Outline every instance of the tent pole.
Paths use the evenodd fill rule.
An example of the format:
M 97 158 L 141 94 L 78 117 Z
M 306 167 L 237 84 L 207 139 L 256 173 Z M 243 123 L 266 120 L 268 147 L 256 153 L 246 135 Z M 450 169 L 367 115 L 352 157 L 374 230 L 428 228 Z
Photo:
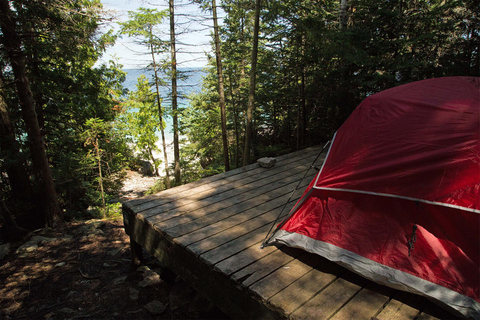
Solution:
M 268 243 L 278 229 L 281 228 L 291 214 L 282 221 L 271 235 L 269 234 L 272 232 L 273 228 L 284 211 L 287 205 L 291 200 L 294 194 L 298 189 L 301 183 L 305 178 L 308 174 L 309 170 L 313 168 L 316 169 L 314 165 L 320 156 L 331 142 L 333 140 L 328 140 L 321 150 L 310 166 L 306 171 L 304 175 L 299 181 L 297 185 L 294 189 L 290 195 L 288 199 L 282 208 L 282 209 L 275 220 L 272 224 L 263 241 L 260 247 L 262 250 L 266 245 L 267 247 Z M 291 213 L 295 212 L 294 211 L 295 207 L 293 207 Z

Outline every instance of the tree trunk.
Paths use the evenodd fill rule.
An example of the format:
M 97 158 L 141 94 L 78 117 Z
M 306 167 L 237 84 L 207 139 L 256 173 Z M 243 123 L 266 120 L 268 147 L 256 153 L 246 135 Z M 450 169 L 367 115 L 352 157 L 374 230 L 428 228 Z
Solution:
M 339 20 L 339 28 L 341 29 L 345 29 L 347 28 L 348 20 L 347 14 L 348 4 L 348 0 L 342 0 L 340 1 Z
M 106 210 L 106 204 L 104 191 L 103 182 L 103 178 L 101 164 L 101 156 L 99 147 L 98 136 L 95 139 L 94 148 L 95 146 L 96 155 L 98 163 L 99 180 L 99 184 L 101 193 L 103 210 L 103 218 L 105 218 Z
M 14 76 L 23 118 L 26 128 L 32 157 L 33 167 L 37 177 L 39 186 L 44 193 L 43 202 L 43 206 L 45 214 L 46 226 L 53 226 L 56 220 L 63 221 L 48 160 L 46 153 L 44 142 L 41 135 L 32 94 L 26 70 L 25 61 L 21 40 L 15 29 L 16 24 L 8 0 L 0 0 L 0 14 L 2 17 L 0 24 L 3 35 L 4 44 L 9 57 Z
M 174 17 L 175 19 L 174 10 L 174 0 L 169 0 L 170 24 L 170 36 L 172 75 L 172 114 L 173 118 L 174 158 L 175 165 L 174 170 L 174 175 L 176 184 L 179 185 L 181 182 L 180 159 L 179 144 L 178 123 L 177 98 L 177 77 L 176 54 L 175 24 Z
M 227 74 L 229 75 L 229 81 L 228 81 L 230 88 L 230 98 L 232 106 L 233 114 L 234 135 L 235 137 L 235 144 L 233 160 L 234 167 L 237 168 L 239 167 L 238 158 L 239 160 L 240 149 L 239 145 L 240 141 L 240 137 L 239 126 L 237 105 L 236 94 L 239 89 L 239 84 L 234 91 L 233 86 L 233 77 L 231 74 Z
M 224 158 L 225 172 L 230 170 L 229 158 L 228 143 L 227 129 L 226 124 L 226 110 L 225 101 L 224 86 L 223 73 L 221 52 L 220 45 L 219 30 L 217 18 L 217 13 L 216 0 L 212 0 L 213 21 L 214 25 L 214 33 L 215 45 L 216 59 L 218 82 L 219 102 L 221 114 L 221 119 L 222 137 Z
M 159 87 L 160 86 L 157 67 L 154 50 L 153 45 L 154 44 L 150 44 L 151 54 L 153 63 L 155 82 L 156 94 L 156 98 L 159 116 L 160 128 L 162 140 L 162 144 L 164 156 L 164 162 L 166 178 L 166 188 L 169 189 L 170 187 L 170 182 L 168 162 L 166 142 L 164 129 L 163 124 L 163 114 L 161 104 L 160 90 Z M 152 30 L 150 30 L 150 34 L 152 34 Z
M 305 108 L 306 99 L 305 96 L 305 65 L 304 60 L 305 54 L 304 49 L 305 43 L 305 39 L 302 34 L 299 38 L 299 43 L 297 47 L 299 51 L 297 54 L 299 58 L 298 65 L 298 73 L 299 79 L 297 79 L 298 89 L 298 97 L 297 120 L 297 135 L 296 150 L 300 150 L 304 139 L 303 135 L 305 127 L 304 128 Z
M 155 158 L 153 154 L 152 148 L 149 146 L 148 145 L 148 149 L 150 160 L 153 162 L 155 170 L 155 175 L 157 176 L 159 175 L 157 163 Z
M 252 122 L 253 124 L 253 116 L 255 101 L 256 73 L 258 50 L 259 25 L 259 21 L 261 0 L 256 0 L 255 5 L 255 18 L 253 34 L 253 44 L 251 60 L 251 71 L 250 78 L 249 97 L 247 109 L 247 120 L 245 138 L 245 144 L 243 162 L 243 166 L 249 165 L 250 161 L 250 155 L 252 143 L 253 135 Z
M 8 209 L 2 198 L 0 198 L 0 217 L 2 217 L 4 222 L 4 227 L 2 228 L 4 233 L 4 237 L 9 241 L 17 241 L 22 239 L 28 232 L 28 231 L 17 225 L 11 213 Z
M 6 158 L 3 164 L 9 178 L 13 198 L 19 203 L 30 203 L 34 196 L 34 191 L 19 151 L 19 147 L 15 137 L 13 124 L 11 123 L 10 116 L 2 91 L 4 86 L 2 78 L 0 76 L 0 150 L 2 150 L 6 156 Z

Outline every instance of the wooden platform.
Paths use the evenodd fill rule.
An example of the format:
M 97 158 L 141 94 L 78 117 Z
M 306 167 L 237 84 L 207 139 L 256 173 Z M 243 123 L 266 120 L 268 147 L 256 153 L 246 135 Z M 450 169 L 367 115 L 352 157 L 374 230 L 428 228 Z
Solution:
M 270 169 L 261 168 L 256 164 L 207 178 L 149 196 L 124 203 L 123 208 L 125 228 L 134 244 L 138 244 L 158 259 L 162 264 L 175 272 L 232 318 L 245 319 L 419 319 L 452 318 L 449 314 L 421 297 L 387 288 L 368 281 L 325 259 L 297 249 L 271 246 L 261 250 L 260 246 L 266 234 L 299 181 L 302 181 L 299 189 L 293 196 L 282 215 L 286 215 L 316 173 L 315 169 L 310 169 L 306 178 L 301 179 L 319 152 L 320 146 L 278 157 L 276 165 Z M 321 164 L 321 158 L 315 165 Z

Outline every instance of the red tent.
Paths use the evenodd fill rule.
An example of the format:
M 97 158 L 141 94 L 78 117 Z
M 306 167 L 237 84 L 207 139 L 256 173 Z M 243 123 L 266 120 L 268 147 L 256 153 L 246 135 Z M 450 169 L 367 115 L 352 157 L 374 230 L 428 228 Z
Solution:
M 396 87 L 368 97 L 355 110 L 334 136 L 324 164 L 286 220 L 281 223 L 268 243 L 281 243 L 321 255 L 381 284 L 426 296 L 466 316 L 480 318 L 480 232 L 480 78 L 464 77 L 447 77 L 416 82 Z

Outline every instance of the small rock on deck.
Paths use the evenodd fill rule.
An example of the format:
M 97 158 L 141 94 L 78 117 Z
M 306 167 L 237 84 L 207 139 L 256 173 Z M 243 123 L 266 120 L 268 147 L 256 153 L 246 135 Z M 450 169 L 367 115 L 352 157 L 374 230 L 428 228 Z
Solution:
M 185 280 L 232 318 L 245 319 L 423 319 L 452 318 L 449 314 L 421 297 L 381 286 L 367 280 L 324 258 L 295 248 L 271 246 L 261 249 L 260 245 L 278 215 L 286 216 L 317 172 L 312 169 L 308 170 L 320 151 L 321 147 L 314 147 L 278 157 L 275 166 L 271 168 L 262 168 L 255 164 L 217 175 L 124 203 L 123 208 L 125 231 L 131 237 L 133 252 L 142 247 Z M 320 158 L 315 165 L 320 165 L 324 158 Z M 291 201 L 282 209 L 291 196 Z

